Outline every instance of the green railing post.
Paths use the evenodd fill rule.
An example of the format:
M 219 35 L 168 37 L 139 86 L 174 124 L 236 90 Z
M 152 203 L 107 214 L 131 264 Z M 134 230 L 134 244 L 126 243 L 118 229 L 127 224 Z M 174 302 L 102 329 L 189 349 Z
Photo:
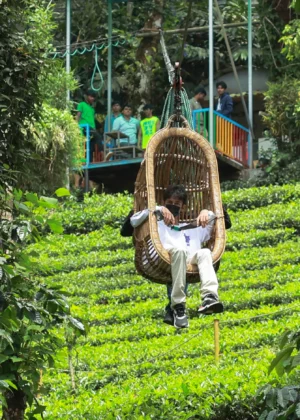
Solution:
M 252 84 L 253 79 L 252 52 L 252 0 L 248 0 L 248 107 L 250 124 L 251 124 L 249 137 L 248 138 L 248 164 L 250 169 L 252 168 L 253 160 L 253 139 L 251 129 L 253 126 L 253 82 Z
M 216 145 L 217 141 L 216 142 L 217 132 L 217 117 L 214 113 L 213 123 L 214 131 L 213 144 L 213 148 L 216 149 Z
M 71 70 L 71 50 L 70 52 L 71 44 L 71 0 L 66 0 L 66 73 L 69 74 Z M 66 95 L 67 102 L 70 101 L 70 91 L 68 88 Z
M 108 71 L 107 78 L 108 76 L 107 85 L 107 109 L 108 127 L 108 131 L 111 131 L 112 127 L 111 126 L 111 109 L 112 81 L 112 0 L 108 0 Z

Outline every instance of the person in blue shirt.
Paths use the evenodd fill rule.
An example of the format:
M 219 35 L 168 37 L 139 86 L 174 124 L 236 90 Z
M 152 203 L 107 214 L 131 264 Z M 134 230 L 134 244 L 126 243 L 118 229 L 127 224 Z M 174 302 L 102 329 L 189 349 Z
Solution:
M 233 109 L 233 101 L 230 95 L 229 95 L 227 91 L 226 93 L 227 85 L 224 81 L 216 82 L 216 86 L 219 97 L 218 96 L 218 101 L 216 105 L 216 111 L 225 116 L 228 118 L 231 118 L 231 114 Z
M 113 124 L 113 131 L 119 131 L 128 136 L 128 137 L 120 139 L 120 146 L 133 145 L 137 145 L 138 139 L 138 135 L 140 127 L 140 122 L 136 118 L 132 117 L 132 107 L 129 105 L 125 105 L 123 109 L 121 117 L 116 118 Z
M 116 101 L 112 103 L 111 121 L 110 130 L 112 130 L 115 119 L 121 116 L 121 106 L 119 102 Z M 108 121 L 108 116 L 106 116 L 105 121 L 104 129 L 104 133 L 105 133 L 109 132 Z

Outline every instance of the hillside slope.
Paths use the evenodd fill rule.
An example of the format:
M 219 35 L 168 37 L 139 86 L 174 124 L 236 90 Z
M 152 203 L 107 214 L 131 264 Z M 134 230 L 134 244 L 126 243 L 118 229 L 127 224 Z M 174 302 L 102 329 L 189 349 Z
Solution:
M 134 252 L 131 239 L 120 238 L 118 227 L 132 205 L 132 197 L 127 195 L 87 197 L 84 204 L 70 203 L 60 214 L 68 234 L 64 236 L 50 236 L 46 242 L 33 246 L 40 254 L 38 275 L 48 284 L 62 285 L 71 295 L 69 299 L 74 315 L 91 325 L 88 336 L 77 341 L 74 352 L 76 390 L 72 391 L 68 370 L 67 350 L 63 348 L 57 356 L 57 365 L 44 376 L 44 383 L 52 393 L 45 401 L 47 405 L 46 419 L 131 419 L 191 419 L 258 419 L 252 398 L 259 387 L 276 376 L 267 377 L 267 369 L 276 349 L 278 338 L 285 328 L 294 328 L 299 325 L 300 297 L 300 185 L 224 192 L 223 198 L 230 210 L 233 227 L 228 233 L 227 248 L 218 275 L 220 283 L 220 296 L 227 310 L 219 316 L 221 356 L 219 367 L 214 363 L 213 317 L 198 317 L 196 309 L 200 301 L 198 284 L 190 286 L 188 301 L 190 329 L 178 331 L 162 322 L 164 307 L 167 303 L 165 287 L 148 282 L 136 274 L 133 262 Z

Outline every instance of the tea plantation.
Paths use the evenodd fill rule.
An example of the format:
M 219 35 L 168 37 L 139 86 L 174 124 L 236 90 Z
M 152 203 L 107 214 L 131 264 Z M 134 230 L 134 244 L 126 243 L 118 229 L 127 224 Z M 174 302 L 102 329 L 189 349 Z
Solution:
M 39 255 L 36 273 L 47 285 L 61 285 L 70 294 L 69 301 L 74 315 L 90 327 L 86 337 L 78 338 L 70 354 L 65 346 L 56 356 L 56 364 L 43 375 L 43 385 L 50 392 L 43 402 L 47 407 L 44 417 L 48 419 L 131 420 L 139 419 L 188 420 L 196 419 L 231 420 L 259 419 L 259 408 L 254 397 L 260 387 L 270 381 L 293 382 L 293 376 L 278 379 L 275 373 L 268 375 L 268 368 L 278 348 L 278 339 L 286 328 L 296 329 L 300 321 L 300 184 L 293 186 L 276 186 L 225 192 L 222 199 L 228 206 L 233 224 L 227 239 L 227 251 L 223 257 L 218 275 L 220 284 L 220 296 L 225 306 L 225 313 L 220 315 L 220 364 L 216 365 L 214 359 L 213 316 L 198 318 L 197 309 L 200 299 L 198 285 L 190 285 L 188 301 L 190 329 L 178 331 L 162 322 L 164 308 L 167 302 L 165 287 L 151 283 L 136 274 L 133 261 L 134 253 L 131 239 L 122 238 L 119 234 L 120 224 L 132 205 L 132 195 L 107 195 L 86 197 L 84 203 L 67 202 L 58 216 L 63 221 L 66 235 L 50 235 L 45 241 L 33 246 Z M 69 375 L 70 364 L 74 371 L 73 385 Z

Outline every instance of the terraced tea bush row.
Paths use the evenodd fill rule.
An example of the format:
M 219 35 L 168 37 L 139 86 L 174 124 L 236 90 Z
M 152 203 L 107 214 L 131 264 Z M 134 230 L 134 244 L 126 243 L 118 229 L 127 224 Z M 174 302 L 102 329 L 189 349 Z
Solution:
M 153 315 L 143 320 L 143 329 L 140 328 L 140 323 L 137 318 L 133 318 L 125 324 L 109 324 L 100 327 L 97 325 L 91 327 L 88 340 L 89 345 L 98 346 L 108 343 L 115 343 L 123 341 L 138 341 L 155 337 L 167 336 L 176 344 L 176 339 L 173 338 L 172 330 L 165 325 L 161 323 L 163 311 L 161 310 L 157 317 Z M 230 307 L 227 307 L 226 315 L 222 315 L 221 324 L 221 331 L 223 328 L 223 322 L 232 326 L 239 325 L 244 329 L 246 323 L 252 323 L 255 329 L 254 323 L 263 324 L 259 330 L 264 329 L 269 319 L 273 319 L 275 324 L 280 319 L 285 318 L 287 323 L 291 323 L 291 316 L 293 312 L 297 313 L 296 318 L 299 321 L 299 316 L 297 310 L 300 311 L 300 301 L 296 300 L 291 303 L 284 305 L 273 306 L 271 309 L 269 305 L 263 305 L 256 309 L 245 309 L 235 313 L 230 311 Z M 189 311 L 191 321 L 191 334 L 197 333 L 206 326 L 211 330 L 212 326 L 210 319 L 200 319 L 197 314 L 191 315 L 191 311 Z M 257 320 L 249 321 L 244 321 L 250 318 L 257 316 Z M 270 317 L 260 318 L 260 316 L 265 316 L 269 313 Z M 290 309 L 290 314 L 283 311 Z M 130 325 L 130 329 L 125 327 Z M 81 340 L 82 344 L 86 340 Z
M 133 375 L 126 380 L 117 382 L 118 374 L 116 374 L 116 381 L 103 386 L 100 373 L 98 383 L 94 381 L 94 393 L 90 389 L 82 390 L 79 401 L 77 397 L 72 397 L 69 393 L 64 395 L 58 392 L 59 398 L 53 396 L 51 412 L 48 418 L 53 419 L 57 418 L 64 419 L 86 418 L 93 419 L 113 419 L 117 418 L 126 419 L 139 419 L 142 411 L 145 419 L 165 419 L 170 418 L 187 419 L 194 415 L 201 415 L 200 419 L 212 419 L 218 408 L 231 406 L 238 401 L 245 401 L 246 396 L 253 396 L 258 388 L 266 379 L 266 372 L 269 361 L 269 354 L 264 349 L 255 351 L 251 358 L 251 363 L 247 363 L 244 359 L 236 356 L 218 367 L 214 366 L 212 357 L 205 357 L 198 359 L 196 367 L 178 370 L 173 368 L 173 373 L 167 372 L 157 372 L 153 375 Z M 255 412 L 252 401 L 252 405 L 249 411 Z M 227 378 L 227 384 L 223 386 L 224 378 Z M 235 380 L 228 381 L 234 374 Z M 206 366 L 205 372 L 199 367 Z M 235 417 L 240 419 L 246 417 Z
M 113 324 L 114 323 L 127 322 L 135 318 L 152 316 L 156 313 L 161 313 L 166 301 L 166 296 L 163 292 L 161 297 L 147 301 L 138 301 L 128 302 L 120 304 L 116 302 L 109 305 L 95 305 L 91 304 L 84 307 L 73 305 L 72 309 L 77 317 L 88 322 L 95 323 L 97 320 L 97 325 Z M 234 289 L 230 291 L 221 292 L 221 296 L 226 309 L 233 313 L 248 308 L 257 308 L 262 305 L 270 304 L 277 305 L 284 303 L 289 303 L 298 299 L 299 291 L 299 286 L 297 282 L 292 282 L 288 284 L 277 285 L 271 290 L 260 290 L 246 289 L 242 295 L 240 289 Z M 190 313 L 195 313 L 200 303 L 200 298 L 192 295 L 188 301 L 188 306 Z
M 299 234 L 300 228 L 300 200 L 296 202 L 292 202 L 285 205 L 279 204 L 273 204 L 269 206 L 247 211 L 248 212 L 238 212 L 234 213 L 232 231 L 241 231 L 246 232 L 257 229 L 274 229 L 287 227 L 288 228 L 294 228 Z
M 86 267 L 105 267 L 118 264 L 127 264 L 134 259 L 134 248 L 113 251 L 107 250 L 85 252 L 85 249 L 78 255 L 71 254 L 66 256 L 62 255 L 59 257 L 49 257 L 43 254 L 32 261 L 36 261 L 36 272 L 42 272 L 49 275 L 61 271 L 66 272 L 75 270 L 79 270 Z M 282 263 L 287 263 L 290 257 L 292 261 L 297 262 L 299 258 L 300 245 L 295 236 L 295 240 L 286 241 L 273 248 L 255 248 L 243 249 L 241 255 L 247 254 L 248 258 L 236 262 L 235 253 L 230 254 L 230 261 L 234 261 L 236 267 L 244 266 L 244 268 L 250 270 Z M 270 237 L 274 239 L 275 244 L 285 233 L 275 232 Z M 276 260 L 270 259 L 270 254 L 281 253 Z M 287 237 L 294 236 L 291 230 L 286 233 Z M 227 257 L 225 255 L 223 264 L 227 265 Z M 234 233 L 230 233 L 230 238 L 234 237 Z M 251 235 L 250 235 L 249 244 L 251 243 Z M 228 246 L 233 248 L 233 244 Z M 260 237 L 264 237 L 263 233 Z M 120 272 L 124 272 L 124 268 Z M 248 235 L 244 234 L 245 238 Z M 262 243 L 265 241 L 262 238 Z M 103 269 L 103 274 L 106 272 Z
M 59 285 L 68 285 L 68 292 L 75 296 L 84 298 L 88 297 L 90 302 L 98 302 L 98 304 L 121 303 L 131 301 L 150 299 L 154 297 L 162 296 L 166 300 L 165 286 L 152 283 L 138 275 L 133 275 L 123 274 L 120 272 L 124 265 L 114 267 L 118 274 L 112 277 L 108 275 L 112 268 L 87 268 L 77 271 L 47 277 L 47 282 L 50 286 Z M 257 289 L 264 289 L 271 290 L 277 284 L 284 284 L 290 282 L 297 281 L 300 275 L 300 269 L 291 264 L 278 265 L 262 270 L 241 271 L 229 265 L 229 270 L 224 269 L 224 260 L 218 275 L 221 292 L 230 291 L 237 288 Z M 196 284 L 189 287 L 190 292 L 197 289 L 200 285 Z M 132 263 L 128 263 L 128 272 L 134 272 Z
M 234 231 L 227 231 L 226 251 L 237 250 L 247 248 L 258 247 L 275 246 L 280 243 L 284 243 L 289 240 L 295 239 L 297 233 L 294 228 L 260 229 L 255 229 L 245 232 L 240 232 L 236 230 L 239 229 L 239 225 Z
M 34 251 L 38 253 L 42 252 L 45 257 L 55 257 L 69 254 L 76 255 L 84 252 L 99 251 L 117 251 L 124 249 L 133 248 L 132 238 L 124 238 L 120 235 L 118 229 L 105 225 L 101 231 L 97 230 L 84 235 L 67 234 L 59 236 L 57 235 L 48 235 L 46 239 L 43 242 L 29 246 L 27 252 Z
M 119 231 L 115 228 L 105 226 L 102 231 L 95 231 L 85 235 L 74 235 L 48 236 L 46 241 L 29 246 L 27 252 L 29 253 L 32 251 L 42 255 L 45 262 L 52 257 L 55 261 L 59 257 L 70 254 L 74 257 L 79 254 L 93 252 L 97 252 L 101 255 L 110 251 L 117 251 L 129 249 L 134 249 L 133 243 L 131 238 L 124 238 L 119 235 Z M 255 247 L 273 246 L 279 243 L 287 240 L 294 239 L 297 233 L 294 228 L 286 228 L 282 227 L 275 229 L 255 229 L 245 232 L 236 232 L 240 225 L 236 225 L 233 231 L 227 231 L 226 251 Z M 235 221 L 239 224 L 239 218 Z
M 297 264 L 300 262 L 300 257 L 299 253 L 300 249 L 300 242 L 299 239 L 295 241 L 287 241 L 272 248 L 268 247 L 261 248 L 243 249 L 239 251 L 226 252 L 222 260 L 222 269 L 229 271 L 230 269 L 247 270 L 252 270 L 263 269 L 276 266 L 282 264 L 286 264 L 290 263 Z
M 100 229 L 104 226 L 110 226 L 119 229 L 123 222 L 124 218 L 133 207 L 133 196 L 121 194 L 113 195 L 102 194 L 100 195 L 94 195 L 91 197 L 85 196 L 84 203 L 69 202 L 56 217 L 63 223 L 66 233 L 85 233 Z M 231 211 L 235 211 L 267 206 L 271 204 L 280 204 L 285 205 L 290 202 L 299 201 L 300 195 L 300 184 L 295 185 L 273 186 L 225 192 L 222 196 L 223 200 Z
M 231 211 L 246 210 L 268 206 L 272 204 L 286 203 L 299 200 L 300 198 L 300 184 L 293 185 L 273 186 L 255 188 L 243 189 L 227 191 L 222 194 L 222 198 L 223 200 Z
M 65 204 L 65 206 L 60 213 L 58 213 L 57 217 L 64 226 L 66 233 L 87 233 L 101 228 L 106 225 L 119 229 L 124 218 L 133 207 L 133 198 L 131 195 L 119 194 L 114 195 L 103 194 L 99 195 L 94 195 L 90 197 L 86 196 L 83 203 L 78 203 L 70 202 Z
M 233 227 L 228 233 L 228 251 L 223 256 L 218 276 L 220 283 L 220 296 L 225 306 L 225 313 L 218 316 L 220 321 L 220 365 L 214 364 L 213 317 L 198 317 L 197 308 L 201 300 L 199 284 L 191 285 L 187 302 L 190 324 L 189 330 L 179 331 L 162 323 L 163 314 L 167 299 L 165 286 L 151 283 L 136 274 L 133 260 L 134 252 L 130 239 L 119 239 L 118 226 L 132 204 L 130 196 L 86 198 L 83 205 L 70 203 L 60 216 L 66 220 L 70 232 L 77 233 L 64 237 L 54 236 L 37 251 L 41 254 L 40 274 L 48 285 L 64 285 L 71 294 L 69 300 L 74 314 L 89 325 L 90 331 L 88 336 L 77 341 L 74 351 L 74 361 L 76 390 L 72 391 L 68 370 L 68 352 L 63 348 L 56 356 L 56 367 L 44 374 L 44 385 L 54 391 L 43 400 L 47 406 L 46 419 L 149 420 L 196 420 L 258 420 L 259 408 L 254 397 L 260 386 L 272 379 L 280 385 L 288 383 L 286 378 L 277 379 L 275 371 L 269 379 L 267 372 L 270 362 L 273 358 L 278 339 L 285 328 L 295 328 L 299 325 L 300 295 L 300 259 L 298 186 L 270 187 L 266 192 L 247 190 L 248 199 L 239 191 L 226 193 L 233 221 Z M 49 266 L 54 268 L 43 275 L 41 270 Z M 87 214 L 82 217 L 73 208 L 80 209 Z M 68 218 L 72 212 L 73 221 L 69 223 Z M 260 208 L 246 210 L 252 206 Z M 115 206 L 116 212 L 109 210 Z
M 78 255 L 72 255 L 48 258 L 48 256 L 40 256 L 36 261 L 33 257 L 33 261 L 37 263 L 36 268 L 36 272 L 41 272 L 49 274 L 53 274 L 57 272 L 65 272 L 82 269 L 86 267 L 103 267 L 110 266 L 113 264 L 125 264 L 133 260 L 133 249 L 113 251 L 92 251 L 87 254 L 84 250 Z

